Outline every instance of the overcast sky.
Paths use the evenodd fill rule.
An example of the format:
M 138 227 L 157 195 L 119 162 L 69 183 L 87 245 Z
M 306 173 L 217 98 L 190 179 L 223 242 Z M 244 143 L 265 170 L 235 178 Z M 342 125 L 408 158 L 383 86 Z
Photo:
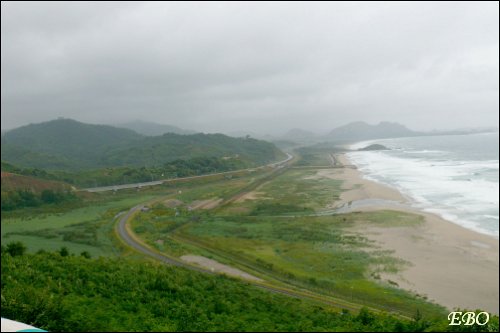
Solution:
M 363 120 L 373 124 L 384 120 L 400 122 L 413 129 L 420 130 L 498 125 L 499 99 L 499 2 L 329 3 L 174 3 L 144 2 L 115 3 L 41 2 L 1 2 L 1 120 L 3 129 L 54 119 L 61 116 L 91 123 L 118 123 L 138 119 L 209 132 L 249 130 L 259 133 L 281 133 L 294 127 L 323 132 L 352 121 Z

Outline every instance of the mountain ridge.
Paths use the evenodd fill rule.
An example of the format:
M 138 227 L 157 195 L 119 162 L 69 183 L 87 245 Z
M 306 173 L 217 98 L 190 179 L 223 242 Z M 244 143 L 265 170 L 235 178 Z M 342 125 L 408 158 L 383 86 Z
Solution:
M 132 130 L 105 125 L 86 124 L 70 119 L 58 119 L 51 121 L 23 126 L 6 132 L 2 137 L 2 147 L 1 156 L 2 160 L 24 167 L 31 167 L 55 170 L 73 170 L 94 168 L 128 166 L 149 166 L 158 165 L 178 159 L 183 159 L 197 157 L 211 157 L 238 156 L 250 165 L 263 164 L 284 157 L 283 153 L 271 143 L 250 138 L 232 138 L 222 134 L 205 134 L 201 133 L 186 135 L 167 133 L 160 136 L 147 136 L 139 134 Z
M 380 139 L 385 138 L 402 137 L 422 135 L 425 133 L 411 130 L 405 126 L 395 122 L 383 121 L 376 125 L 371 125 L 361 121 L 356 121 L 336 128 L 329 132 L 325 137 L 329 139 L 340 140 L 344 141 L 353 140 Z
M 144 121 L 140 120 L 137 120 L 129 122 L 114 125 L 112 125 L 116 127 L 130 129 L 140 134 L 148 136 L 155 136 L 162 135 L 167 133 L 171 133 L 185 135 L 196 134 L 198 132 L 181 128 L 176 126 L 151 122 Z

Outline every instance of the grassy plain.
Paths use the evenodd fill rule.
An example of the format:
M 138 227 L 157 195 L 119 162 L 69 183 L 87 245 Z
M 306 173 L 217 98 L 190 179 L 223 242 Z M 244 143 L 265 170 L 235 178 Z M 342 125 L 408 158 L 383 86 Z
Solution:
M 72 253 L 78 254 L 85 250 L 94 256 L 116 255 L 118 252 L 112 242 L 112 223 L 114 216 L 120 212 L 129 208 L 134 205 L 152 199 L 153 195 L 145 193 L 135 193 L 129 192 L 129 194 L 122 194 L 114 196 L 110 194 L 102 194 L 93 197 L 91 201 L 82 203 L 80 207 L 56 212 L 50 207 L 45 212 L 40 209 L 10 218 L 2 218 L 1 225 L 1 231 L 2 243 L 8 243 L 14 241 L 22 241 L 27 247 L 29 252 L 35 252 L 41 249 L 49 251 L 59 249 L 64 246 Z
M 187 211 L 180 206 L 175 209 L 162 206 L 155 207 L 149 212 L 142 212 L 132 222 L 133 231 L 151 246 L 162 252 L 179 257 L 188 254 L 202 255 L 247 271 L 272 283 L 310 290 L 322 295 L 328 295 L 386 310 L 413 315 L 418 311 L 430 316 L 442 313 L 442 308 L 418 296 L 399 289 L 396 283 L 381 277 L 386 272 L 394 273 L 410 264 L 378 248 L 361 234 L 351 231 L 354 224 L 363 223 L 385 227 L 416 225 L 422 222 L 421 216 L 401 212 L 385 211 L 318 216 L 314 214 L 327 210 L 327 206 L 339 198 L 343 182 L 319 176 L 316 169 L 289 169 L 273 178 L 264 182 L 242 197 L 212 210 Z M 205 185 L 183 190 L 181 194 L 174 195 L 175 199 L 221 197 L 221 193 L 228 190 L 221 186 Z M 234 187 L 246 185 L 242 182 L 234 183 Z
M 324 208 L 330 203 L 338 199 L 341 192 L 341 181 L 318 176 L 316 170 L 290 169 L 270 181 L 264 183 L 255 190 L 251 198 L 241 198 L 244 200 L 238 200 L 224 207 L 217 212 L 218 215 L 268 215 L 291 214 L 309 214 Z
M 400 289 L 391 281 L 383 280 L 381 272 L 395 272 L 408 264 L 377 248 L 361 234 L 350 231 L 348 227 L 359 222 L 390 226 L 420 223 L 420 216 L 397 212 L 355 213 L 340 215 L 316 216 L 338 199 L 342 191 L 342 181 L 322 177 L 314 168 L 299 169 L 283 169 L 271 174 L 264 171 L 246 172 L 236 176 L 219 176 L 169 183 L 161 186 L 144 189 L 139 192 L 131 190 L 116 193 L 99 194 L 82 207 L 61 212 L 34 216 L 29 215 L 2 220 L 2 241 L 22 240 L 31 252 L 41 249 L 51 250 L 66 246 L 73 253 L 87 251 L 95 256 L 121 254 L 121 248 L 117 244 L 113 227 L 117 214 L 139 203 L 151 202 L 149 211 L 138 213 L 131 223 L 132 230 L 149 245 L 164 253 L 178 257 L 188 254 L 202 255 L 244 270 L 273 284 L 309 290 L 321 295 L 331 296 L 389 311 L 401 312 L 411 316 L 418 311 L 427 315 L 441 314 L 442 308 Z M 221 199 L 219 206 L 212 209 L 193 209 L 193 201 Z
M 357 303 L 384 309 L 388 311 L 400 311 L 406 313 L 415 313 L 416 309 L 427 314 L 439 312 L 440 308 L 429 304 L 422 299 L 399 289 L 389 280 L 381 280 L 379 273 L 389 272 L 394 273 L 409 263 L 391 256 L 390 252 L 380 250 L 360 234 L 347 231 L 348 227 L 357 222 L 394 225 L 400 221 L 404 225 L 420 223 L 420 217 L 397 212 L 383 211 L 375 213 L 367 213 L 317 217 L 218 217 L 184 225 L 174 231 L 173 238 L 178 241 L 187 240 L 194 244 L 198 243 L 206 250 L 214 249 L 214 254 L 224 253 L 226 259 L 233 257 L 234 261 L 253 266 L 283 282 L 324 294 L 343 298 Z
M 35 252 L 42 249 L 49 251 L 56 250 L 66 246 L 71 253 L 78 254 L 86 250 L 93 256 L 102 256 L 117 255 L 121 253 L 121 247 L 114 234 L 113 227 L 116 215 L 131 208 L 132 206 L 162 197 L 168 198 L 174 196 L 183 202 L 184 211 L 192 201 L 216 198 L 227 198 L 263 175 L 262 171 L 240 173 L 230 176 L 216 176 L 168 183 L 160 186 L 143 188 L 139 191 L 132 189 L 119 191 L 115 193 L 111 192 L 92 193 L 80 192 L 78 201 L 60 205 L 47 205 L 42 207 L 28 208 L 3 214 L 1 224 L 1 239 L 3 244 L 15 241 L 22 241 L 27 247 L 29 252 Z

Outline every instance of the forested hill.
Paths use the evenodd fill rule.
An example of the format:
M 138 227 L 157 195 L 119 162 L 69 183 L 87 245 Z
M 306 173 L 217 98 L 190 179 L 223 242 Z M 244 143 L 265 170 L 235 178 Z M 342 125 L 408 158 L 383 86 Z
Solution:
M 144 136 L 131 130 L 104 125 L 85 124 L 71 119 L 59 119 L 52 121 L 36 124 L 32 124 L 8 131 L 2 136 L 1 159 L 19 166 L 57 170 L 81 170 L 94 168 L 127 166 L 136 167 L 143 166 L 152 167 L 176 160 L 200 157 L 237 158 L 243 161 L 248 165 L 256 165 L 276 160 L 286 156 L 271 143 L 249 138 L 234 138 L 219 134 L 205 134 L 183 135 L 168 133 L 161 136 Z

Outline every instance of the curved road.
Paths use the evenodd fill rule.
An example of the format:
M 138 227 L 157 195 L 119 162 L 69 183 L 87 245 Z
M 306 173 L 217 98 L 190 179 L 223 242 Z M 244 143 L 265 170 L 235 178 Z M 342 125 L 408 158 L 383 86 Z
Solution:
M 141 253 L 167 264 L 185 268 L 190 270 L 214 275 L 219 274 L 206 269 L 184 262 L 179 259 L 166 256 L 151 249 L 135 239 L 129 232 L 127 228 L 127 223 L 134 213 L 141 209 L 145 206 L 141 204 L 132 208 L 125 214 L 121 216 L 117 228 L 118 235 L 128 246 Z M 336 301 L 324 299 L 320 299 L 321 295 L 317 296 L 313 293 L 309 295 L 297 292 L 293 290 L 275 287 L 252 281 L 244 281 L 254 286 L 274 293 L 301 299 L 306 299 L 311 300 L 339 308 L 347 309 L 353 311 L 357 311 L 364 306 L 375 312 L 381 312 L 381 310 L 364 305 L 353 304 L 346 301 Z M 287 159 L 280 162 L 265 165 L 267 166 L 280 167 L 292 159 L 293 155 L 287 153 Z M 400 313 L 394 313 L 399 317 L 407 319 L 412 319 Z M 201 176 L 187 177 L 188 179 L 193 178 L 205 177 L 206 175 Z M 304 293 L 312 293 L 309 291 L 305 290 Z M 246 171 L 251 169 L 242 169 Z
M 208 273 L 213 273 L 209 271 L 198 267 L 189 265 L 181 261 L 165 256 L 153 251 L 147 247 L 138 242 L 129 234 L 127 229 L 126 224 L 129 218 L 137 211 L 143 208 L 143 205 L 139 205 L 132 208 L 124 215 L 121 218 L 118 225 L 118 233 L 120 237 L 125 243 L 139 252 L 140 252 L 154 258 L 167 264 L 183 267 L 201 272 Z
M 178 259 L 169 257 L 166 256 L 154 251 L 135 240 L 129 233 L 126 227 L 128 219 L 136 212 L 144 207 L 143 205 L 137 205 L 129 210 L 126 214 L 121 216 L 117 229 L 120 238 L 129 246 L 137 251 L 169 265 L 173 265 L 185 268 L 194 271 L 211 274 L 213 275 L 218 274 L 206 269 L 196 266 L 188 264 Z M 304 295 L 292 290 L 285 290 L 250 281 L 244 281 L 257 287 L 277 294 L 281 294 L 296 298 L 312 300 L 328 305 L 357 312 L 363 305 L 357 306 L 353 304 L 339 303 L 323 299 L 318 299 L 313 296 Z M 368 307 L 372 311 L 380 312 L 380 310 Z M 398 314 L 400 316 L 408 319 L 408 317 Z

